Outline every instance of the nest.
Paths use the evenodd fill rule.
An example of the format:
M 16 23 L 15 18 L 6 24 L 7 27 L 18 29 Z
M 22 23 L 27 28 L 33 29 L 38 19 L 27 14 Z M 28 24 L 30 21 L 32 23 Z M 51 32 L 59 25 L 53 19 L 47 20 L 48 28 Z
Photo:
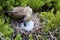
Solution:
M 20 25 L 22 21 L 20 20 L 13 20 L 15 19 L 11 20 L 11 28 L 14 29 L 14 35 L 18 34 L 22 34 L 29 35 L 30 33 L 34 34 L 38 34 L 42 33 L 43 30 L 41 29 L 43 28 L 41 24 L 40 19 L 37 15 L 37 13 L 33 15 L 32 16 L 32 20 L 33 20 L 35 24 L 33 25 L 35 26 L 34 29 L 28 32 L 29 31 L 26 31 L 19 26 Z

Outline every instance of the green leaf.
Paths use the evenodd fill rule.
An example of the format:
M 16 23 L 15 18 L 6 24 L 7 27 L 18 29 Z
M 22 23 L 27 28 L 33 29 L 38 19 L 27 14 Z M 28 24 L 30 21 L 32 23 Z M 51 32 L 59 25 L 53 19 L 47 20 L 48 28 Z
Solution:
M 1 5 L 0 7 L 0 11 L 4 10 L 3 9 Z
M 32 34 L 29 35 L 29 40 L 33 40 Z
M 10 40 L 10 38 L 8 37 L 6 37 L 5 40 Z
M 15 39 L 16 40 L 22 40 L 22 38 L 20 34 L 18 34 Z

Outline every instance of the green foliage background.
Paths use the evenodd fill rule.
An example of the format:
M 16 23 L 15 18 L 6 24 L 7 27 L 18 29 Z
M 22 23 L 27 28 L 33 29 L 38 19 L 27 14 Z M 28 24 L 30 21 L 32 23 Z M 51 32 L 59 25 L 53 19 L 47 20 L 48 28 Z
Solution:
M 49 12 L 41 12 L 41 17 L 42 15 L 43 24 L 44 22 L 46 26 L 45 30 L 46 29 L 45 31 L 48 31 L 53 29 L 58 28 L 60 27 L 60 11 L 57 11 L 56 15 L 54 15 L 53 11 Z
M 57 11 L 56 15 L 54 15 L 53 10 L 50 12 L 41 12 L 41 14 L 40 14 L 43 22 L 41 23 L 46 27 L 44 29 L 47 34 L 49 31 L 54 31 L 52 30 L 58 29 L 60 33 L 60 11 Z M 59 37 L 60 37 L 59 35 L 60 35 L 59 33 L 58 35 L 57 33 L 57 38 L 60 39 Z
M 7 22 L 5 24 L 4 16 L 2 12 L 0 15 L 0 33 L 4 34 L 1 36 L 7 37 L 11 37 L 12 33 L 14 32 L 13 29 L 10 28 L 9 19 L 8 17 L 6 20 Z

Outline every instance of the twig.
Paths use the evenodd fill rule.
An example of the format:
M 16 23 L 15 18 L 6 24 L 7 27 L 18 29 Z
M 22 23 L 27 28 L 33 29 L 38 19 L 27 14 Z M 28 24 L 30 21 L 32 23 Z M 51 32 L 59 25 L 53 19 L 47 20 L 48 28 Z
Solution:
M 49 31 L 50 36 L 52 39 L 50 40 L 57 40 L 57 38 L 53 36 L 51 32 Z
M 4 40 L 3 36 L 2 38 L 2 33 L 0 31 L 0 39 Z

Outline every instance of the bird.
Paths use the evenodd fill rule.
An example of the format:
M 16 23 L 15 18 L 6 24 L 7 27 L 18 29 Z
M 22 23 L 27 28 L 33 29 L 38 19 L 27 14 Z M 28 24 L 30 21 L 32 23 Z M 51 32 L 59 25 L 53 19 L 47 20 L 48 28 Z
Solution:
M 18 20 L 16 21 L 16 20 L 14 20 L 11 22 L 11 25 L 15 32 L 16 31 L 16 33 L 26 33 L 26 32 L 32 32 L 32 33 L 34 32 L 40 28 L 41 28 L 41 22 L 40 22 L 40 18 L 38 17 L 38 15 L 37 15 L 38 13 L 33 14 L 33 11 L 31 7 L 23 7 L 23 14 L 21 14 L 21 15 L 19 14 L 20 17 L 21 15 L 25 16 L 24 18 L 22 18 L 23 20 L 21 23 L 19 20 L 21 19 Z M 17 15 L 19 13 L 20 13 L 19 10 L 22 10 L 18 8 L 21 8 L 21 7 L 16 7 L 12 9 L 14 10 L 12 14 L 14 14 L 14 11 L 16 14 Z M 16 17 L 17 19 L 18 17 Z M 19 10 L 18 9 L 19 9 Z M 18 10 L 18 11 L 17 10 Z M 17 12 L 16 12 L 17 11 Z M 19 31 L 19 32 L 18 31 Z
M 24 8 L 25 7 L 16 7 L 14 8 L 10 11 L 3 11 L 4 13 L 8 13 L 8 14 L 11 18 L 18 19 L 23 19 L 25 17 Z
M 12 11 L 5 11 L 8 12 L 8 13 L 12 18 L 15 18 L 13 21 L 15 20 L 15 23 L 17 23 L 15 19 L 19 19 L 19 20 L 16 20 L 19 21 L 18 23 L 20 22 L 20 24 L 19 25 L 21 24 L 21 27 L 20 28 L 22 27 L 24 30 L 29 31 L 28 29 L 32 30 L 34 26 L 34 22 L 31 20 L 32 19 L 32 9 L 30 7 L 16 7 L 12 9 Z M 20 22 L 21 19 L 24 19 L 22 20 L 23 22 Z M 14 23 L 14 22 L 11 22 L 11 23 Z M 30 24 L 32 24 L 31 26 Z M 10 24 L 13 25 L 13 24 Z M 16 25 L 14 24 L 14 25 Z M 17 24 L 18 25 L 18 24 Z M 14 26 L 13 26 L 14 27 Z M 29 26 L 29 27 L 28 27 Z M 18 28 L 17 28 L 18 29 Z
M 26 16 L 24 19 L 26 21 L 30 21 L 28 20 L 32 19 L 32 14 L 33 12 L 31 8 L 29 7 L 25 7 L 24 10 L 24 12 Z
M 29 7 L 25 7 L 24 10 L 25 15 L 24 22 L 25 27 L 26 26 L 26 22 L 30 21 L 32 17 L 32 9 Z

